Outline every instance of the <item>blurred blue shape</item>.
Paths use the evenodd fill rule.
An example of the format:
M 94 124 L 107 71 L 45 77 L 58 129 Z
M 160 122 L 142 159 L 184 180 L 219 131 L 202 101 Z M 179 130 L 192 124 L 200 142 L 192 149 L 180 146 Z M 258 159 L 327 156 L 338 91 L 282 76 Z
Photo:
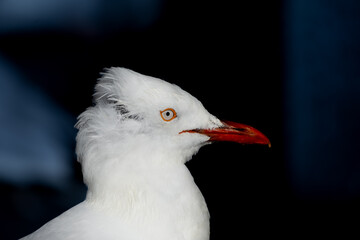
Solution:
M 73 145 L 74 147 L 75 130 L 73 126 L 76 120 L 53 102 L 49 97 L 34 86 L 29 84 L 16 68 L 13 67 L 0 56 L 0 135 L 0 180 L 14 184 L 43 184 L 55 187 L 62 187 L 70 181 L 73 175 L 72 162 L 74 160 Z
M 291 0 L 286 2 L 285 11 L 286 91 L 287 131 L 289 166 L 293 189 L 298 196 L 306 198 L 335 199 L 344 199 L 360 197 L 360 160 L 359 156 L 360 142 L 360 33 L 360 1 Z
M 79 0 L 75 1 L 71 0 L 2 0 L 0 3 L 0 32 L 6 32 L 30 30 L 70 30 L 82 33 L 97 33 L 127 27 L 139 28 L 146 27 L 152 24 L 157 18 L 161 9 L 162 0 L 122 0 L 118 1 L 86 0 Z

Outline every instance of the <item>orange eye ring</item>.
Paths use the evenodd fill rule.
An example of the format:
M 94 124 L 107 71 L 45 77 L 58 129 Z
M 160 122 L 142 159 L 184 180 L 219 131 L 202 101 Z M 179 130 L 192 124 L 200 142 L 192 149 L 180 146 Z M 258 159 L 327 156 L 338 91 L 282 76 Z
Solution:
M 171 121 L 172 120 L 177 117 L 176 111 L 175 110 L 171 108 L 168 108 L 162 111 L 160 111 L 160 115 L 163 120 L 167 122 Z

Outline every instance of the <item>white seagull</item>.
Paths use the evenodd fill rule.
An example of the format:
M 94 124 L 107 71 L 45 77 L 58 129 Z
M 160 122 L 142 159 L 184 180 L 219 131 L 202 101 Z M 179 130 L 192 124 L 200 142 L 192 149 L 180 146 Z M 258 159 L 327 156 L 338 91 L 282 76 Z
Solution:
M 216 141 L 231 141 L 246 144 L 270 144 L 269 140 L 259 131 L 249 126 L 232 122 L 222 122 L 208 112 L 197 99 L 177 86 L 156 78 L 146 76 L 124 68 L 109 68 L 100 78 L 95 88 L 94 105 L 79 116 L 76 153 L 82 166 L 84 181 L 88 188 L 86 199 L 80 203 L 44 225 L 36 231 L 21 239 L 52 240 L 167 240 L 209 240 L 209 213 L 204 199 L 185 164 L 203 145 Z

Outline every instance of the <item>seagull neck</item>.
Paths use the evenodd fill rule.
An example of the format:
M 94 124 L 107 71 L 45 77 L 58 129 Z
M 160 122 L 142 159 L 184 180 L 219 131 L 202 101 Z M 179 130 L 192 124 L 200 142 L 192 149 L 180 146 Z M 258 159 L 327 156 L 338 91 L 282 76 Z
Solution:
M 155 148 L 146 150 L 140 149 L 136 151 L 131 151 L 131 154 L 125 154 L 119 157 L 109 158 L 103 161 L 102 167 L 91 180 L 91 182 L 87 181 L 88 189 L 87 200 L 92 201 L 120 202 L 127 202 L 135 197 L 143 198 L 144 196 L 157 198 L 156 195 L 163 195 L 171 196 L 180 195 L 184 190 L 188 189 L 197 188 L 189 171 L 184 163 L 185 161 L 180 155 L 170 151 L 166 152 L 162 152 Z

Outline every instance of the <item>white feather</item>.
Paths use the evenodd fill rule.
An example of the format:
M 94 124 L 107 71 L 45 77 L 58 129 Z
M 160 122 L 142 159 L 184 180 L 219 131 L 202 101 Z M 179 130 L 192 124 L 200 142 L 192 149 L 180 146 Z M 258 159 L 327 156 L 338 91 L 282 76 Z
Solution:
M 177 86 L 153 77 L 146 76 L 124 68 L 109 68 L 100 78 L 95 88 L 94 101 L 95 105 L 89 108 L 79 116 L 79 120 L 76 126 L 79 130 L 77 137 L 77 146 L 76 151 L 83 170 L 84 181 L 88 187 L 86 200 L 49 222 L 32 234 L 22 239 L 75 239 L 166 240 L 209 240 L 209 215 L 205 201 L 184 163 L 190 159 L 208 140 L 208 136 L 187 133 L 179 134 L 183 130 L 199 128 L 212 128 L 221 126 L 221 122 L 209 113 L 198 100 Z M 172 107 L 177 113 L 177 117 L 168 123 L 160 117 L 160 111 Z

